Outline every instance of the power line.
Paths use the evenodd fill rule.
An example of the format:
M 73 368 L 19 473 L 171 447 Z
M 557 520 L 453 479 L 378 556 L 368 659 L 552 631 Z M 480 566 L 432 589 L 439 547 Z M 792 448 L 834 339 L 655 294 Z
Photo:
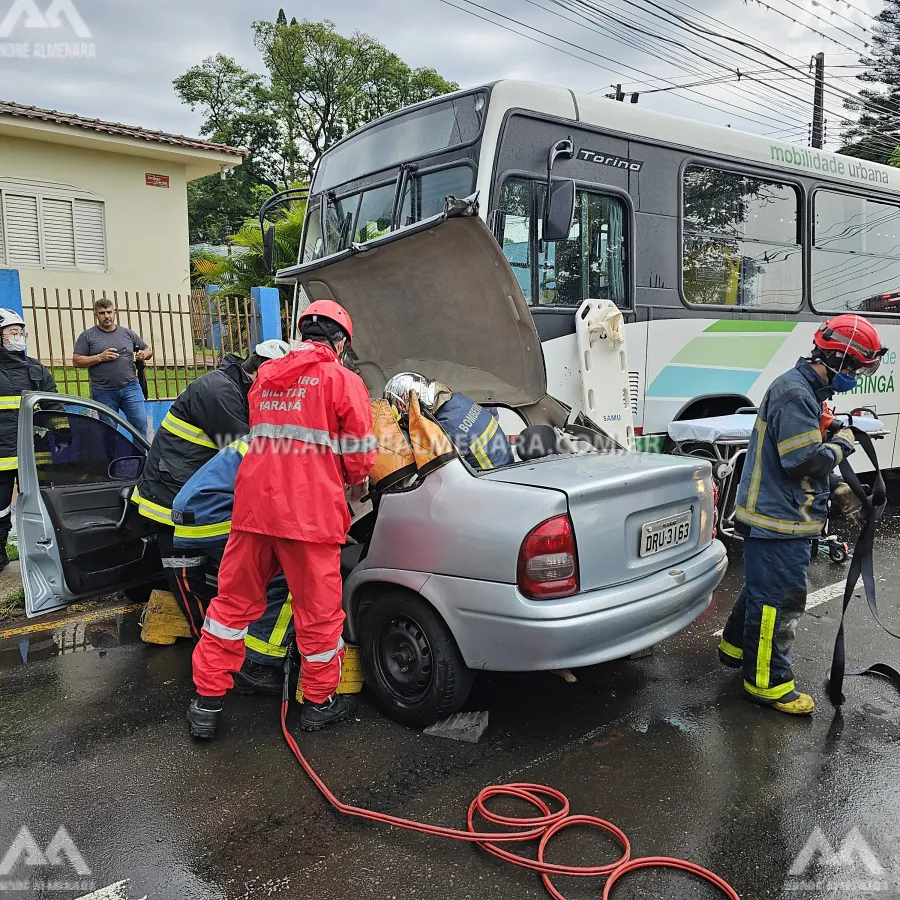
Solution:
M 547 42 L 518 31 L 466 8 L 457 5 L 449 0 L 439 0 L 439 2 L 517 35 L 571 57 L 622 77 L 626 77 L 619 71 L 567 51 Z M 539 30 L 481 5 L 470 0 L 459 0 L 465 3 L 531 30 L 536 31 L 570 46 L 637 72 L 659 81 L 664 79 L 597 53 L 566 40 Z M 772 124 L 741 111 L 736 117 L 760 125 Z M 721 107 L 699 101 L 692 100 L 699 105 L 706 106 L 719 112 L 723 111 Z M 641 85 L 648 82 L 638 80 Z

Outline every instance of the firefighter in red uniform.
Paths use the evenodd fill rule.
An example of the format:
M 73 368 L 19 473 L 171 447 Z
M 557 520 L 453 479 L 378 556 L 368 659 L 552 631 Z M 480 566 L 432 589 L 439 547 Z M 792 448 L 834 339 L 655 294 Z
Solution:
M 200 738 L 213 738 L 221 714 L 223 696 L 233 685 L 232 673 L 240 670 L 245 657 L 245 637 L 248 627 L 265 609 L 267 583 L 282 568 L 290 590 L 299 651 L 304 698 L 300 727 L 311 732 L 350 717 L 355 709 L 352 697 L 336 694 L 344 653 L 340 552 L 350 521 L 343 487 L 363 482 L 375 464 L 376 449 L 370 400 L 363 380 L 341 364 L 341 355 L 352 340 L 352 323 L 346 311 L 334 301 L 316 301 L 302 313 L 299 323 L 303 343 L 282 359 L 264 363 L 249 394 L 250 444 L 237 475 L 231 533 L 218 575 L 218 593 L 209 606 L 199 642 L 193 653 L 193 676 L 197 691 L 188 713 L 191 735 Z

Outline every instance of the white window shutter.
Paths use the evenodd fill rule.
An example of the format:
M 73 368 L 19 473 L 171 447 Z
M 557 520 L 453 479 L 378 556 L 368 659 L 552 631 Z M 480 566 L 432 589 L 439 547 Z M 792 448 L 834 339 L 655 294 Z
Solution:
M 3 197 L 7 235 L 7 263 L 12 267 L 19 266 L 41 268 L 40 235 L 38 212 L 38 202 L 36 197 L 4 193 Z
M 44 264 L 46 268 L 75 268 L 76 261 L 75 246 L 75 234 L 73 216 L 72 201 L 43 197 L 41 206 L 44 246 Z
M 104 203 L 96 201 L 76 199 L 74 203 L 74 223 L 76 256 L 78 268 L 93 268 L 105 270 L 107 266 Z

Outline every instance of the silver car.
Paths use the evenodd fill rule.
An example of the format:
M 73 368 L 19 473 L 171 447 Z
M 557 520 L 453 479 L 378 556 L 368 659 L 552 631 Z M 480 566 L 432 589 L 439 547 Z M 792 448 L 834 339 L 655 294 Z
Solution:
M 354 320 L 353 364 L 377 399 L 392 374 L 417 370 L 526 425 L 551 425 L 570 437 L 575 453 L 559 453 L 489 471 L 474 471 L 458 453 L 442 466 L 382 494 L 374 508 L 355 519 L 343 556 L 346 639 L 361 646 L 367 689 L 390 717 L 420 727 L 452 714 L 464 704 L 476 670 L 529 671 L 588 666 L 634 654 L 684 629 L 706 608 L 727 567 L 725 549 L 713 536 L 713 489 L 709 462 L 624 451 L 595 424 L 548 396 L 542 350 L 529 309 L 505 256 L 484 223 L 463 206 L 456 214 L 431 220 L 322 260 L 280 271 L 279 282 L 300 284 L 309 299 L 334 299 L 346 307 Z M 124 421 L 93 401 L 66 397 L 70 443 L 56 447 L 59 412 L 39 412 L 39 403 L 51 395 L 24 396 L 20 416 L 20 496 L 17 513 L 29 616 L 114 589 L 140 590 L 159 575 L 159 558 L 149 524 L 134 513 L 127 499 L 147 446 Z M 117 430 L 95 416 L 101 411 L 120 426 Z

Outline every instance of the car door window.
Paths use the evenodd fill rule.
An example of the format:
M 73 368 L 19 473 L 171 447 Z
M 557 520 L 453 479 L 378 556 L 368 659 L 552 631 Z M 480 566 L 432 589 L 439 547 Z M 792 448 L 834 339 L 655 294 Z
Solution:
M 111 422 L 95 417 L 86 408 L 75 411 L 36 411 L 33 417 L 33 433 L 38 481 L 41 488 L 75 484 L 125 483 L 137 480 L 141 460 L 146 454 L 145 450 Z

